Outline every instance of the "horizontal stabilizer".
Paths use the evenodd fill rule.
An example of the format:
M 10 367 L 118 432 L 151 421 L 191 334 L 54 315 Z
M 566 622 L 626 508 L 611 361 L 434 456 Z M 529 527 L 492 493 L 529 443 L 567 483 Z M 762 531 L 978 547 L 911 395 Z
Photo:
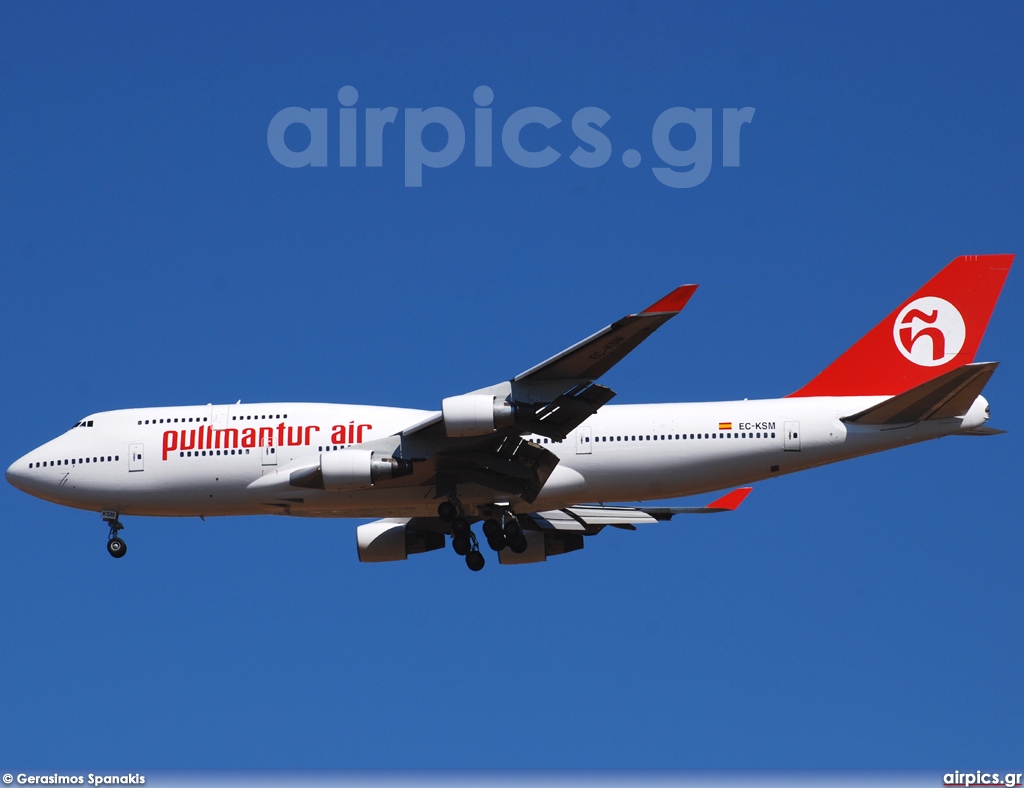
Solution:
M 952 418 L 964 416 L 969 410 L 997 367 L 998 361 L 964 365 L 851 416 L 843 418 L 843 422 L 870 425 L 887 425 L 915 423 L 927 420 Z

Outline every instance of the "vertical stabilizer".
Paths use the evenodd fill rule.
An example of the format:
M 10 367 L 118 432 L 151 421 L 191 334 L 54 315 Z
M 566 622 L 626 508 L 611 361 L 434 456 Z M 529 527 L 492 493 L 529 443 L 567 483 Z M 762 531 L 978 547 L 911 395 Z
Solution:
M 1015 255 L 1004 254 L 957 257 L 810 382 L 789 396 L 795 397 L 822 396 L 896 395 L 973 361 Z

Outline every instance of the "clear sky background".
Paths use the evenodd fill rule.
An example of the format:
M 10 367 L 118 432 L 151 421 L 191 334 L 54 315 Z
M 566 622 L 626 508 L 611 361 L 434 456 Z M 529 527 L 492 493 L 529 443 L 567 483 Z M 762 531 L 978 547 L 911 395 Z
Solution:
M 0 17 L 0 310 L 4 466 L 92 412 L 125 407 L 216 402 L 327 401 L 438 408 L 441 398 L 506 379 L 684 282 L 702 285 L 686 310 L 604 378 L 622 403 L 776 397 L 796 390 L 957 254 L 1022 251 L 1024 103 L 1021 5 L 676 3 L 459 5 L 6 3 Z M 0 769 L 399 767 L 917 768 L 1019 770 L 1024 739 L 1024 541 L 1020 519 L 1024 298 L 1019 270 L 1011 273 L 978 358 L 1004 362 L 986 390 L 1000 438 L 951 438 L 759 484 L 738 513 L 599 534 L 582 551 L 537 565 L 470 572 L 449 549 L 382 566 L 357 563 L 353 521 L 247 517 L 202 521 L 125 517 L 128 557 L 112 561 L 99 515 L 59 508 L 0 484 L 7 533 L 0 555 Z M 451 167 L 426 171 L 421 189 L 404 186 L 403 117 L 385 133 L 382 168 L 337 167 L 339 87 L 357 87 L 359 108 L 448 107 L 467 123 L 467 149 Z M 657 182 L 651 126 L 673 106 L 714 109 L 713 168 L 700 186 L 676 190 Z M 328 108 L 330 166 L 289 170 L 269 155 L 267 124 L 288 106 Z M 531 105 L 552 109 L 563 123 L 523 134 L 528 148 L 554 147 L 562 158 L 542 170 L 519 167 L 501 152 L 499 128 L 512 112 Z M 606 110 L 612 157 L 591 170 L 571 163 L 573 113 L 590 105 Z M 473 167 L 473 89 L 493 89 L 494 165 Z M 721 109 L 750 106 L 757 112 L 741 136 L 741 167 L 722 167 Z M 695 135 L 678 127 L 672 143 L 685 150 Z M 629 147 L 642 155 L 635 169 L 620 160 Z

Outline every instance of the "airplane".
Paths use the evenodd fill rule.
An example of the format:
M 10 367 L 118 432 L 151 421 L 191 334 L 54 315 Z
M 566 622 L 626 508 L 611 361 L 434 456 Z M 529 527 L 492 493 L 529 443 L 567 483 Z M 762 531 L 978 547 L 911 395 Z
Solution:
M 959 256 L 809 382 L 788 396 L 775 399 L 693 403 L 607 405 L 616 393 L 595 381 L 688 304 L 698 286 L 682 285 L 641 312 L 631 314 L 507 381 L 442 400 L 440 410 L 318 403 L 273 403 L 139 408 L 96 413 L 11 464 L 5 478 L 18 489 L 56 504 L 99 512 L 108 529 L 108 554 L 124 557 L 121 515 L 195 517 L 265 514 L 317 517 L 380 518 L 356 528 L 358 558 L 364 562 L 388 562 L 450 546 L 476 572 L 486 564 L 473 525 L 482 520 L 482 533 L 501 564 L 528 564 L 583 548 L 585 539 L 610 526 L 630 530 L 679 515 L 735 511 L 757 481 L 948 435 L 994 435 L 1003 431 L 987 426 L 991 410 L 981 392 L 999 363 L 973 361 L 1015 255 Z M 647 502 L 737 488 L 709 504 L 695 507 L 649 506 Z

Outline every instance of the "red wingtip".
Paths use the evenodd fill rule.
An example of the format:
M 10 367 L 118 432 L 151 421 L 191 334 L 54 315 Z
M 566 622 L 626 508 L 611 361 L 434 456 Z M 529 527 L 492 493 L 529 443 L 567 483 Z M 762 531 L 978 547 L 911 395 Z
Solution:
M 660 313 L 676 313 L 682 310 L 697 289 L 698 285 L 684 285 L 676 289 L 643 311 L 641 314 Z
M 711 503 L 707 505 L 706 509 L 715 509 L 733 511 L 737 509 L 753 489 L 752 487 L 743 487 L 730 492 Z

